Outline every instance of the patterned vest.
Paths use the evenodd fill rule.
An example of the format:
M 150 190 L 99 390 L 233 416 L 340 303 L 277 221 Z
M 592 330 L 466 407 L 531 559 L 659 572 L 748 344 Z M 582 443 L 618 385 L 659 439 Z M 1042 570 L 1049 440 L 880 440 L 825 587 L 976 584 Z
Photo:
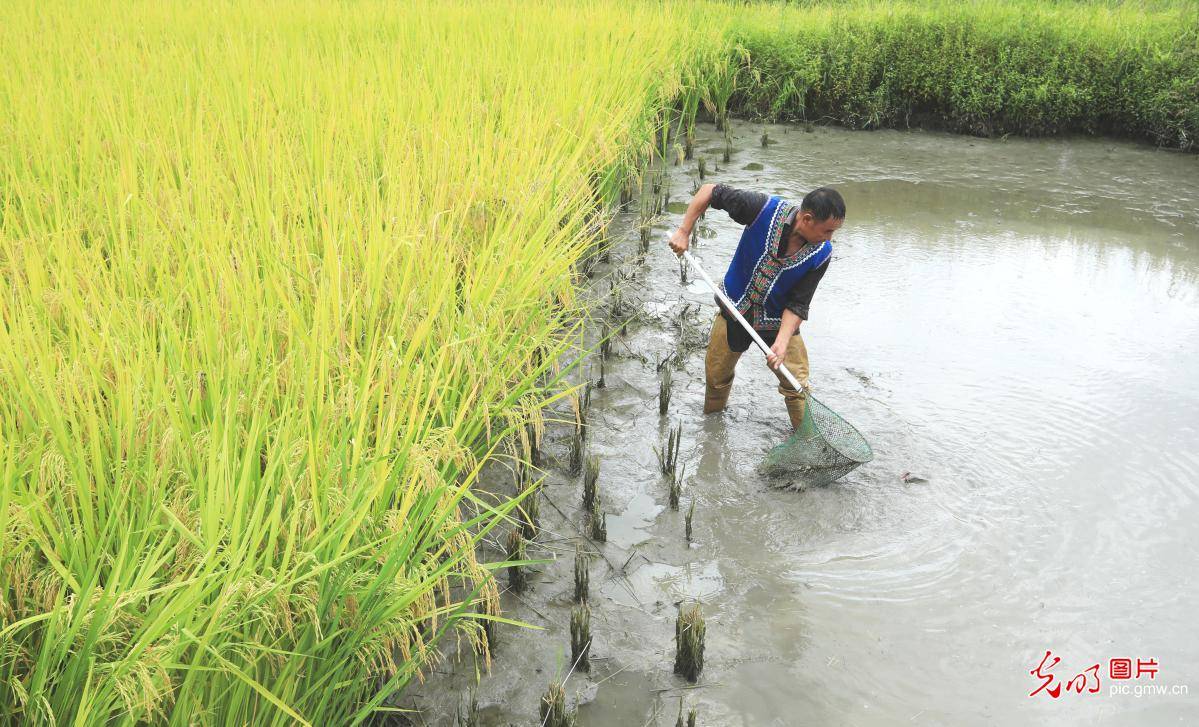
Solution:
M 807 272 L 820 266 L 831 256 L 831 241 L 805 245 L 793 254 L 783 257 L 777 255 L 782 229 L 792 210 L 796 210 L 799 206 L 772 195 L 753 222 L 745 227 L 723 282 L 724 291 L 754 328 L 770 329 L 779 328 L 788 292 Z

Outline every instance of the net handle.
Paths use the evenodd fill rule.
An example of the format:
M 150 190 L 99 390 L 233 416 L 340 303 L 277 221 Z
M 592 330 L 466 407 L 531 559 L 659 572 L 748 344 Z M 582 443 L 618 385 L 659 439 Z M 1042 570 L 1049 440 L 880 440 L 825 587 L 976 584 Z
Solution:
M 770 349 L 759 335 L 745 319 L 736 307 L 726 295 L 712 280 L 687 249 L 682 252 L 683 259 L 697 270 L 708 286 L 716 295 L 726 308 L 745 329 L 762 352 L 767 355 L 771 353 Z M 781 362 L 772 368 L 781 373 L 796 391 L 802 391 L 803 389 L 790 371 Z

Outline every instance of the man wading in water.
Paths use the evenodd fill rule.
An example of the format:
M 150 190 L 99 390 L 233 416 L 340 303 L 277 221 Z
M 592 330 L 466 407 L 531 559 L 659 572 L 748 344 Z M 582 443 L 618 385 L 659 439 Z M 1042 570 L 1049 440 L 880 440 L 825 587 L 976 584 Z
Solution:
M 823 186 L 808 193 L 798 205 L 776 196 L 711 183 L 702 185 L 687 208 L 682 224 L 671 237 L 670 246 L 679 257 L 688 249 L 690 233 L 697 219 L 709 206 L 726 211 L 734 221 L 745 226 L 721 288 L 764 341 L 774 340 L 766 363 L 780 380 L 778 391 L 783 395 L 793 428 L 798 428 L 804 416 L 805 392 L 793 389 L 776 369 L 781 364 L 786 366 L 802 386 L 806 387 L 809 369 L 806 349 L 798 329 L 806 317 L 815 289 L 829 266 L 832 234 L 844 223 L 845 203 L 838 191 Z M 724 410 L 731 390 L 735 365 L 753 339 L 716 298 L 720 310 L 712 325 L 705 361 L 706 381 L 705 414 Z

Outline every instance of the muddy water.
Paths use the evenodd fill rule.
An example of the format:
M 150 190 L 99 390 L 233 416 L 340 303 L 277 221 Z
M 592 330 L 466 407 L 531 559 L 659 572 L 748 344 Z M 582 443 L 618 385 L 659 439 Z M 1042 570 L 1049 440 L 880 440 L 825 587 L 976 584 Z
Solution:
M 761 125 L 740 123 L 730 164 L 719 163 L 720 136 L 702 127 L 697 152 L 708 159 L 709 179 L 798 199 L 813 186 L 832 184 L 845 196 L 849 216 L 834 240 L 835 256 L 802 330 L 810 354 L 813 391 L 868 436 L 877 458 L 832 486 L 796 492 L 773 490 L 753 470 L 765 451 L 786 436 L 787 416 L 770 371 L 751 352 L 742 359 L 727 413 L 703 417 L 703 348 L 715 308 L 701 281 L 681 287 L 675 258 L 663 246 L 697 177 L 694 161 L 670 168 L 671 202 L 643 264 L 637 262 L 632 213 L 617 222 L 630 232 L 596 280 L 623 269 L 635 315 L 607 361 L 605 387 L 592 393 L 590 453 L 599 455 L 609 537 L 592 569 L 593 673 L 571 675 L 566 691 L 579 695 L 581 725 L 673 725 L 680 699 L 705 725 L 1176 724 L 1199 720 L 1199 581 L 1199 210 L 1199 158 L 1098 140 L 985 140 L 930 133 L 767 127 L 772 145 L 760 147 Z M 537 724 L 536 703 L 548 680 L 569 670 L 569 605 L 573 544 L 585 522 L 578 510 L 580 483 L 563 472 L 567 428 L 549 432 L 547 475 L 550 529 L 536 553 L 561 560 L 541 568 L 532 593 L 506 599 L 507 614 L 544 627 L 542 631 L 501 630 L 495 671 L 478 686 L 484 724 Z M 705 670 L 696 689 L 671 674 L 676 604 L 702 601 L 708 624 Z M 449 724 L 455 692 L 470 683 L 470 668 L 446 669 L 408 696 L 432 724 Z M 671 511 L 654 452 L 673 422 L 682 422 L 686 472 L 682 511 Z M 742 229 L 720 211 L 708 211 L 695 254 L 715 276 L 723 273 Z M 1043 682 L 1032 675 L 1048 649 L 1062 661 L 1042 670 L 1061 684 L 1098 663 L 1099 693 L 1028 696 Z M 658 417 L 656 359 L 683 349 L 668 418 Z M 1156 677 L 1117 683 L 1107 673 L 1111 658 L 1156 659 Z M 1109 695 L 1112 684 L 1189 686 L 1189 695 Z M 695 502 L 694 545 L 683 540 L 683 512 Z

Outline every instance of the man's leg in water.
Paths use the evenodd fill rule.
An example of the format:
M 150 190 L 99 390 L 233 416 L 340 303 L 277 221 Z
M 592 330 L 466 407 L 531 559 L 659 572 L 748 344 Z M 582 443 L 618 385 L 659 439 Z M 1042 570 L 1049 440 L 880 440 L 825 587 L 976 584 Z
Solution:
M 806 348 L 800 334 L 797 330 L 789 341 L 785 354 L 783 363 L 801 385 L 806 388 L 808 384 L 809 364 Z M 798 391 L 791 387 L 781 373 L 772 369 L 780 383 L 778 389 L 779 393 L 783 395 L 792 426 L 797 429 L 802 422 L 806 400 L 806 391 L 802 388 Z
M 741 355 L 730 348 L 727 333 L 727 325 L 723 316 L 717 311 L 711 331 L 705 359 L 706 393 L 704 408 L 704 414 L 723 410 L 727 403 L 733 381 L 735 366 Z

